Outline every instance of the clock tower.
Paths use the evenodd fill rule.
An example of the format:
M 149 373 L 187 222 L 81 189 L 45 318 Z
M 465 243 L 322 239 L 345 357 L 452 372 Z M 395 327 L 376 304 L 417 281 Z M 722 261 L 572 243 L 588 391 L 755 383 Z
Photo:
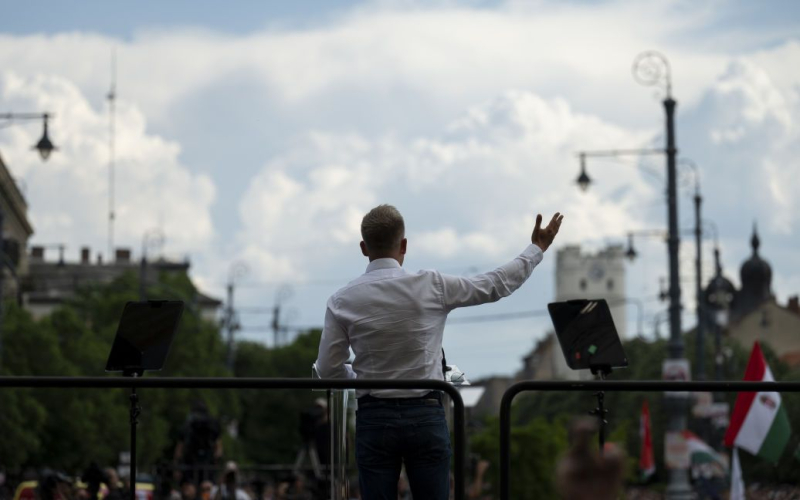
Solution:
M 596 253 L 582 253 L 580 246 L 572 245 L 560 248 L 557 253 L 556 266 L 556 302 L 574 299 L 607 299 L 614 322 L 621 339 L 627 339 L 627 325 L 626 306 L 624 249 L 621 245 L 611 245 Z

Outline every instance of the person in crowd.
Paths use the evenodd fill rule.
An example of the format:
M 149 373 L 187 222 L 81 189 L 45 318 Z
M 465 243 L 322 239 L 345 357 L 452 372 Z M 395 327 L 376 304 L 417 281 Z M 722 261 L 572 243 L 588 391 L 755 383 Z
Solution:
M 104 480 L 107 490 L 104 500 L 124 500 L 126 494 L 122 491 L 118 473 L 113 467 L 108 467 L 103 470 Z
M 250 496 L 239 486 L 238 466 L 232 461 L 228 461 L 222 474 L 219 486 L 214 489 L 211 496 L 213 500 L 251 500 Z
M 570 448 L 558 463 L 556 477 L 558 490 L 565 500 L 614 500 L 618 498 L 623 486 L 625 457 L 624 452 L 612 443 L 607 444 L 601 456 L 594 441 L 597 431 L 597 424 L 593 418 L 578 418 L 572 425 L 570 431 Z
M 217 419 L 211 416 L 204 401 L 198 399 L 193 404 L 183 429 L 181 438 L 176 445 L 173 456 L 173 461 L 180 473 L 176 479 L 180 479 L 181 483 L 188 480 L 198 485 L 204 480 L 210 478 L 213 474 L 214 467 L 222 456 L 221 428 Z
M 181 500 L 197 500 L 197 489 L 194 483 L 188 481 L 184 481 L 181 486 L 181 494 L 180 496 Z
M 213 483 L 209 480 L 205 480 L 200 483 L 200 500 L 212 500 L 212 494 L 214 487 Z
M 444 380 L 442 341 L 445 322 L 449 313 L 457 308 L 497 301 L 518 289 L 529 277 L 558 233 L 563 217 L 557 212 L 545 228 L 541 228 L 542 216 L 537 216 L 529 245 L 512 261 L 492 271 L 473 277 L 450 276 L 434 271 L 406 272 L 402 267 L 408 246 L 403 217 L 392 205 L 379 205 L 365 215 L 361 224 L 361 253 L 370 260 L 365 273 L 332 295 L 328 301 L 316 365 L 321 378 L 397 379 Z M 401 465 L 405 465 L 413 497 L 421 499 L 446 500 L 449 495 L 450 440 L 440 393 L 426 390 L 359 390 L 356 422 L 356 457 L 362 494 L 369 499 L 396 500 Z M 348 365 L 351 347 L 355 356 L 352 366 Z
M 81 498 L 85 495 L 86 498 L 97 500 L 99 492 L 101 488 L 101 484 L 105 482 L 105 476 L 103 471 L 96 462 L 92 461 L 90 463 L 83 472 L 80 479 L 81 486 L 76 488 L 76 497 Z
M 74 500 L 72 490 L 72 482 L 70 478 L 64 474 L 53 470 L 46 469 L 41 472 L 38 482 L 36 493 L 36 500 Z
M 478 458 L 475 465 L 474 475 L 473 480 L 467 491 L 467 496 L 468 500 L 481 500 L 484 496 L 484 478 L 485 474 L 489 468 L 490 462 L 484 459 Z

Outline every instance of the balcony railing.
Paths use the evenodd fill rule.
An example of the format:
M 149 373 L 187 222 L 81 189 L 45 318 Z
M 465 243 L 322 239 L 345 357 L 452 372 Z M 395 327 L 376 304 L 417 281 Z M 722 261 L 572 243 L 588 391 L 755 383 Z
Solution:
M 352 380 L 281 378 L 188 378 L 178 377 L 171 378 L 148 377 L 142 378 L 120 377 L 0 377 L 0 388 L 73 388 L 86 389 L 90 388 L 169 389 L 224 389 L 309 390 L 382 389 L 425 389 L 441 391 L 449 395 L 453 403 L 454 492 L 456 500 L 465 500 L 465 417 L 464 404 L 458 389 L 452 385 L 443 381 L 425 380 Z
M 461 500 L 465 499 L 465 415 L 463 401 L 457 387 L 442 381 L 418 380 L 373 380 L 369 381 L 320 379 L 230 378 L 160 378 L 156 377 L 138 378 L 116 377 L 0 377 L 0 388 L 113 388 L 220 389 L 313 390 L 380 389 L 430 389 L 447 393 L 453 401 L 454 468 L 455 498 Z M 521 393 L 530 391 L 589 392 L 609 391 L 638 392 L 800 392 L 800 382 L 680 382 L 658 381 L 607 381 L 531 381 L 514 384 L 503 395 L 500 411 L 500 488 L 502 500 L 508 500 L 510 493 L 510 450 L 511 408 L 515 397 Z

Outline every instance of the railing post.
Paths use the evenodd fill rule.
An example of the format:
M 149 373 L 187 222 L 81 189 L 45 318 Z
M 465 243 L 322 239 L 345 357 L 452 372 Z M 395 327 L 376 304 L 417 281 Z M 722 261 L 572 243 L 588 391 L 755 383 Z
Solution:
M 508 500 L 510 497 L 510 438 L 511 416 L 511 406 L 513 399 L 518 392 L 513 389 L 517 386 L 513 386 L 504 393 L 501 401 L 500 414 L 500 496 L 501 500 Z
M 454 479 L 455 487 L 454 491 L 456 499 L 465 499 L 465 479 L 464 474 L 466 463 L 465 457 L 466 449 L 465 420 L 465 410 L 463 400 L 457 390 L 453 389 L 457 398 L 450 394 L 454 405 L 454 468 Z

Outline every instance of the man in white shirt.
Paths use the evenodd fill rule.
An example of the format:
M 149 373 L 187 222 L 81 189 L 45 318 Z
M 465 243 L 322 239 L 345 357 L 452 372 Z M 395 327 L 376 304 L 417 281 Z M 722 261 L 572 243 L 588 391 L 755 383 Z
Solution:
M 541 228 L 542 216 L 538 215 L 529 246 L 512 261 L 490 272 L 469 278 L 445 275 L 435 271 L 406 272 L 402 266 L 407 247 L 403 217 L 392 205 L 379 205 L 362 218 L 360 250 L 370 261 L 365 273 L 331 296 L 328 303 L 316 367 L 323 378 L 396 379 L 442 380 L 442 337 L 447 314 L 455 308 L 493 302 L 511 294 L 527 280 L 558 232 L 563 217 L 557 212 L 546 228 Z M 449 494 L 450 440 L 439 393 L 422 390 L 372 390 L 357 392 L 358 406 L 356 421 L 356 456 L 362 495 L 369 500 L 396 500 L 399 474 L 404 463 L 414 498 L 446 500 Z M 351 347 L 355 355 L 352 368 L 347 364 Z

